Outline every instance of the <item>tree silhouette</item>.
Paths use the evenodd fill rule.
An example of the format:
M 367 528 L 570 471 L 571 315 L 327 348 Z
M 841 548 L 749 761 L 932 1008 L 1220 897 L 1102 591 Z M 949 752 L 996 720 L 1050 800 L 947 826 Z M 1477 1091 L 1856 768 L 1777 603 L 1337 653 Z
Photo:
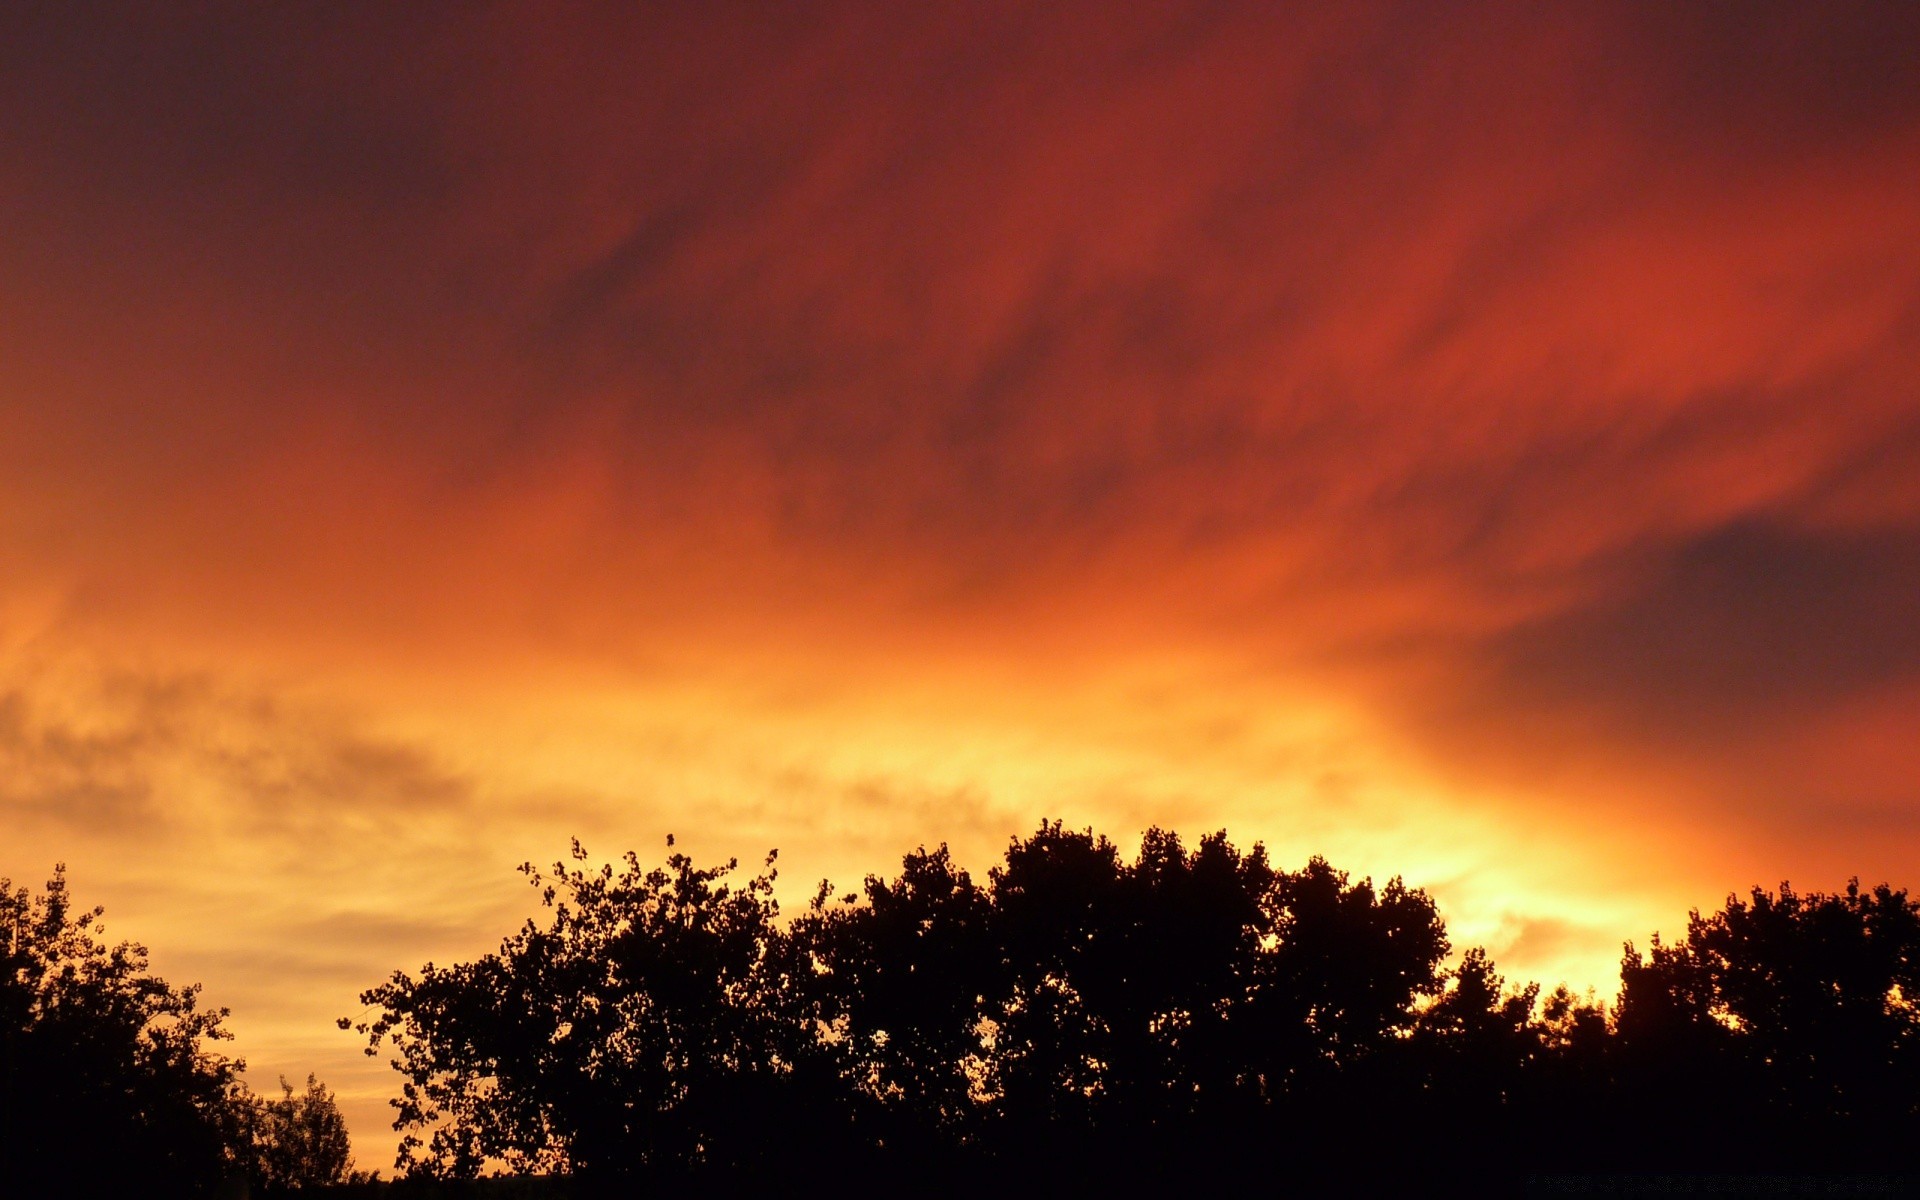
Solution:
M 1920 1135 L 1920 907 L 1886 884 L 1865 892 L 1855 880 L 1842 893 L 1801 895 L 1783 883 L 1776 894 L 1756 887 L 1745 900 L 1730 895 L 1722 912 L 1691 915 L 1686 940 L 1669 946 L 1656 939 L 1644 957 L 1629 946 L 1623 966 L 1616 1049 L 1623 1093 L 1638 1110 L 1684 1120 L 1702 1132 L 1707 1152 L 1721 1162 L 1815 1169 L 1905 1162 L 1895 1149 Z
M 1200 1117 L 1221 1120 L 1249 1098 L 1257 1068 L 1248 1053 L 1263 964 L 1272 957 L 1278 876 L 1259 847 L 1244 856 L 1217 833 L 1189 852 L 1172 832 L 1149 830 L 1136 861 L 1127 864 L 1110 841 L 1054 823 L 1009 846 L 1004 865 L 992 873 L 996 928 L 1009 984 L 993 1010 L 1002 1140 L 1010 1156 L 1036 1155 L 1035 1140 L 1076 1139 L 1090 1157 L 1124 1142 L 1134 1162 L 1169 1154 L 1171 1143 L 1192 1134 Z
M 1685 939 L 1627 946 L 1614 1005 L 1505 982 L 1486 950 L 1471 947 L 1449 968 L 1447 933 L 1429 896 L 1394 879 L 1378 889 L 1316 858 L 1290 872 L 1214 833 L 1193 844 L 1152 828 L 1131 860 L 1109 839 L 1053 821 L 1012 842 L 982 885 L 938 846 L 837 900 L 826 883 L 797 921 L 780 921 L 772 862 L 745 882 L 672 852 L 660 868 L 589 866 L 583 847 L 547 872 L 522 866 L 546 908 L 489 956 L 394 977 L 361 996 L 378 1014 L 353 1026 L 402 1073 L 400 1164 L 413 1176 L 473 1177 L 489 1169 L 565 1173 L 624 1191 L 689 1177 L 759 1188 L 810 1182 L 926 1189 L 1404 1188 L 1431 1179 L 1436 1162 L 1469 1160 L 1525 1170 L 1902 1170 L 1920 1135 L 1920 905 L 1888 886 L 1829 894 L 1757 889 L 1710 915 L 1691 914 Z M 237 1080 L 241 1064 L 216 1052 L 226 1014 L 150 975 L 142 947 L 101 941 L 100 910 L 76 911 L 60 870 L 39 894 L 0 884 L 0 1180 L 33 1193 L 198 1195 L 249 1176 L 264 1192 L 357 1181 L 334 1097 L 316 1080 L 260 1101 Z
M 978 1144 L 986 1099 L 998 1090 L 993 1054 L 995 1028 L 987 1019 L 988 1000 L 1003 993 L 1006 970 L 995 941 L 992 900 L 942 848 L 906 855 L 896 881 L 867 876 L 863 893 L 829 908 L 830 887 L 824 882 L 809 913 L 794 925 L 795 950 L 811 969 L 803 978 L 821 1036 L 812 1052 L 843 1085 L 861 1141 L 917 1160 Z
M 269 1189 L 296 1189 L 357 1181 L 366 1178 L 353 1170 L 347 1128 L 332 1093 L 310 1073 L 303 1091 L 299 1093 L 282 1077 L 282 1098 L 259 1100 L 252 1120 L 253 1163 L 252 1176 L 255 1183 Z
M 1889 887 L 1830 896 L 1758 891 L 1690 924 L 1685 940 L 1627 952 L 1615 1005 L 1506 981 L 1481 947 L 1454 960 L 1435 904 L 1418 888 L 1353 879 L 1317 857 L 1291 872 L 1215 833 L 1190 846 L 1170 831 L 1149 830 L 1131 860 L 1111 840 L 1052 821 L 1013 841 L 981 884 L 940 848 L 907 854 L 899 872 L 836 899 L 827 884 L 791 925 L 779 922 L 770 870 L 740 886 L 675 854 L 660 868 L 574 866 L 533 872 L 551 912 L 475 963 L 399 975 L 362 998 L 382 1011 L 360 1027 L 373 1054 L 390 1042 L 406 1080 L 398 1120 L 413 1173 L 471 1175 L 489 1163 L 617 1182 L 691 1172 L 769 1186 L 815 1173 L 838 1182 L 960 1190 L 988 1185 L 1089 1190 L 1252 1186 L 1386 1191 L 1430 1181 L 1438 1163 L 1473 1160 L 1503 1171 L 1896 1167 L 1920 1131 L 1920 908 Z
M 1297 874 L 1274 870 L 1260 846 L 1243 854 L 1217 833 L 1190 849 L 1172 832 L 1150 830 L 1130 863 L 1109 840 L 1053 822 L 1012 843 L 983 888 L 941 848 L 908 854 L 899 873 L 835 901 L 827 884 L 790 928 L 778 923 L 770 871 L 740 887 L 676 854 L 659 870 L 557 865 L 550 876 L 526 868 L 551 911 L 477 962 L 398 975 L 362 996 L 380 1015 L 359 1025 L 371 1054 L 390 1044 L 406 1081 L 399 1107 L 403 1166 L 412 1174 L 472 1175 L 491 1162 L 516 1171 L 562 1170 L 599 1177 L 695 1170 L 945 1171 L 944 1179 L 1046 1159 L 1085 1176 L 1088 1161 L 1128 1162 L 1132 1172 L 1161 1170 L 1196 1140 L 1271 1131 L 1317 1109 L 1351 1113 L 1334 1100 L 1412 1031 L 1422 999 L 1439 993 L 1447 941 L 1431 900 L 1396 880 L 1379 890 L 1314 859 Z
M 61 867 L 38 895 L 0 879 L 0 1177 L 23 1194 L 194 1194 L 246 1169 L 246 1095 L 237 1075 L 243 1064 L 214 1051 L 211 1045 L 230 1036 L 221 1026 L 227 1010 L 200 1007 L 197 986 L 175 988 L 149 973 L 146 949 L 130 942 L 110 945 L 100 940 L 102 909 L 75 909 Z
M 411 1174 L 472 1177 L 491 1161 L 517 1172 L 560 1170 L 599 1175 L 751 1164 L 770 1149 L 764 1129 L 799 1112 L 787 1086 L 812 1034 L 788 975 L 787 938 L 776 923 L 772 868 L 736 887 L 725 881 L 737 864 L 702 869 L 681 853 L 645 872 L 629 852 L 622 872 L 556 863 L 550 874 L 523 866 L 550 912 L 545 925 L 530 920 L 493 955 L 445 969 L 428 964 L 417 978 L 401 973 L 361 997 L 383 1013 L 358 1027 L 370 1037 L 369 1054 L 387 1039 L 406 1079 L 395 1128 L 407 1131 L 399 1164 Z M 585 863 L 586 851 L 574 842 L 573 863 Z

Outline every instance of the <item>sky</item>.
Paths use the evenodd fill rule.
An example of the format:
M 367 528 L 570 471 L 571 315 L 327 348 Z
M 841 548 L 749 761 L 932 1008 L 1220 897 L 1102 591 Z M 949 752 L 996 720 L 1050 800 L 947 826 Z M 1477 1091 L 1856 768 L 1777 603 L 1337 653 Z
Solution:
M 1613 991 L 1622 948 L 1754 884 L 1920 883 L 1920 14 L 1908 4 L 584 4 L 247 4 L 31 4 L 0 8 L 0 847 L 0 875 L 34 885 L 64 861 L 75 893 L 152 950 L 156 970 L 226 1007 L 256 1088 L 315 1071 L 341 1095 L 362 1166 L 387 1166 L 393 1076 L 332 1025 L 390 973 L 491 951 L 537 901 L 513 867 L 589 851 L 779 859 L 788 905 L 944 841 L 979 874 L 1046 816 L 1132 840 L 1156 823 L 1428 888 L 1461 946 L 1485 944 L 1508 977 Z

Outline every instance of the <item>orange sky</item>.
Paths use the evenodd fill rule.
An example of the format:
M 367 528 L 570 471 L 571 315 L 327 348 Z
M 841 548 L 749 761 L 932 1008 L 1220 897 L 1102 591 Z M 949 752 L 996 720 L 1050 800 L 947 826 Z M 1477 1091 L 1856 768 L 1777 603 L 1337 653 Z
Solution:
M 55 863 L 169 974 L 227 1005 L 257 1084 L 318 1070 L 349 1106 L 363 1165 L 387 1164 L 386 1075 L 331 1024 L 388 971 L 487 950 L 527 909 L 514 863 L 682 840 L 701 856 L 780 854 L 794 897 L 944 839 L 978 869 L 1045 815 L 1128 836 L 1157 821 L 1428 886 L 1463 943 L 1485 941 L 1509 975 L 1610 986 L 1620 944 L 1750 884 L 1920 877 L 1920 71 L 1920 9 L 1907 5 L 1129 5 L 527 5 L 10 7 L 0 15 L 0 703 L 0 874 L 34 882 Z

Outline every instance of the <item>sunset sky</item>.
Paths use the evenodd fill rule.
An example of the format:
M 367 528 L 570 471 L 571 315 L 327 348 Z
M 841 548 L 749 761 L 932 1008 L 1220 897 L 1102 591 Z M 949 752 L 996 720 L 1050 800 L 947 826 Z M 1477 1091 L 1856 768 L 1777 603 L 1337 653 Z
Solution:
M 226 1006 L 256 1087 L 315 1071 L 342 1095 L 363 1167 L 389 1165 L 391 1075 L 332 1024 L 389 972 L 489 951 L 536 899 L 512 867 L 588 850 L 779 858 L 788 905 L 943 840 L 976 872 L 1047 815 L 1130 839 L 1157 823 L 1427 887 L 1462 945 L 1484 943 L 1509 977 L 1613 989 L 1621 947 L 1753 884 L 1920 880 L 1920 4 L 563 4 L 6 4 L 0 15 L 0 874 L 35 885 L 63 860 L 80 899 L 107 905 L 110 933 L 150 943 L 158 971 Z

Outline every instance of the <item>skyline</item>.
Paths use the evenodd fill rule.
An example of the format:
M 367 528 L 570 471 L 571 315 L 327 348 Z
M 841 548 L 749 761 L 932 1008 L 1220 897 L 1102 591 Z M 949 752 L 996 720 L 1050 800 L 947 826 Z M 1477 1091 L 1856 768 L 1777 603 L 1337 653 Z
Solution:
M 51 7 L 0 14 L 0 659 L 0 874 L 33 886 L 65 860 L 77 895 L 232 1017 L 257 1086 L 315 1071 L 342 1096 L 363 1164 L 383 1164 L 389 1076 L 331 1024 L 389 972 L 490 949 L 530 908 L 514 863 L 663 846 L 750 863 L 777 846 L 788 905 L 944 840 L 977 872 L 1045 816 L 1128 839 L 1154 823 L 1430 889 L 1460 946 L 1484 943 L 1507 976 L 1610 990 L 1620 948 L 1752 884 L 1914 883 L 1920 767 L 1920 205 L 1920 11 L 1890 5 L 1276 10 L 1263 6 L 833 6 L 787 11 L 498 4 L 474 8 L 113 9 L 85 22 Z

